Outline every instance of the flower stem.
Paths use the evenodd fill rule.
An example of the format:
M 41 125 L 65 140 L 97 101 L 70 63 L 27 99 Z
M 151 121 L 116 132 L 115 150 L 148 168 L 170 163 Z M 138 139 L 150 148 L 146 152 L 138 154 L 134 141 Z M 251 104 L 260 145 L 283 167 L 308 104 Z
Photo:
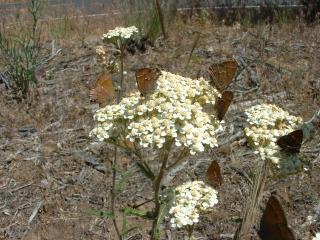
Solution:
M 114 156 L 112 164 L 112 180 L 111 199 L 111 204 L 112 220 L 119 240 L 122 240 L 122 237 L 116 220 L 116 202 L 115 204 L 116 196 L 115 188 L 116 182 L 116 175 L 117 155 L 118 149 L 117 151 L 117 146 L 114 146 Z
M 190 225 L 192 226 L 188 225 L 188 230 L 187 228 L 188 234 L 188 240 L 191 240 L 192 238 L 193 233 L 194 229 L 194 225 Z
M 111 210 L 113 218 L 112 219 L 117 235 L 118 239 L 122 240 L 122 236 L 119 227 L 117 223 L 116 214 L 116 197 L 117 193 L 115 191 L 116 180 L 117 172 L 116 168 L 117 166 L 117 155 L 118 151 L 117 146 L 116 144 L 114 147 L 114 156 L 112 164 L 112 180 L 111 199 Z M 123 82 L 124 74 L 123 76 L 124 63 L 123 65 L 124 51 L 124 45 L 121 41 L 120 44 L 120 89 L 118 89 L 117 100 L 117 104 L 119 104 L 122 96 Z
M 121 42 L 120 45 L 120 88 L 118 92 L 117 101 L 117 103 L 118 105 L 122 97 L 123 87 L 124 71 L 124 50 L 125 44 Z
M 172 145 L 172 141 L 170 140 L 165 144 L 164 149 L 162 153 L 160 158 L 162 163 L 160 169 L 159 173 L 156 177 L 154 183 L 154 195 L 155 207 L 154 214 L 155 218 L 153 222 L 151 234 L 151 240 L 155 240 L 159 239 L 158 233 L 159 229 L 158 228 L 158 223 L 160 215 L 159 216 L 161 204 L 160 200 L 160 196 L 161 182 L 166 171 L 166 167 L 168 162 L 170 150 Z
M 166 170 L 168 172 L 179 164 L 181 163 L 181 161 L 185 159 L 189 154 L 189 149 L 185 148 L 184 148 L 180 153 L 177 158 L 177 160 L 167 167 Z

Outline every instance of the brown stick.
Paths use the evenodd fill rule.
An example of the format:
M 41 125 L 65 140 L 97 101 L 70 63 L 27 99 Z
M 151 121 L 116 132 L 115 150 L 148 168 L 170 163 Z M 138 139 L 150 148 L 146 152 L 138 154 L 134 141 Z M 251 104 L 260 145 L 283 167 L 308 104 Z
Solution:
M 191 49 L 187 62 L 185 68 L 187 68 L 189 64 L 193 53 L 195 48 L 196 48 L 197 45 L 199 41 L 201 33 L 200 35 L 200 31 L 199 33 L 198 31 L 194 42 Z
M 163 14 L 161 8 L 161 6 L 159 0 L 155 0 L 156 7 L 159 18 L 160 23 L 162 32 L 163 34 L 164 39 L 167 39 L 167 35 L 165 30 L 164 19 Z

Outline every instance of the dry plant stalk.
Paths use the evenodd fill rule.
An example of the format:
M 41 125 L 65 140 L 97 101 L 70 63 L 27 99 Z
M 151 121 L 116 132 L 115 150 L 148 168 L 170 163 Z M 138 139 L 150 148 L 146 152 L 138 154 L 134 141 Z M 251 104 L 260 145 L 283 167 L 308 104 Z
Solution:
M 155 0 L 156 8 L 157 8 L 157 12 L 159 17 L 161 28 L 163 35 L 164 39 L 168 38 L 167 37 L 166 30 L 165 32 L 164 18 L 163 13 L 161 9 L 161 6 L 159 0 Z
M 197 45 L 199 41 L 201 33 L 200 35 L 200 32 L 195 33 L 197 34 L 194 42 L 193 43 L 188 59 L 186 64 L 185 68 L 187 68 L 189 64 L 193 53 L 195 48 L 196 48 Z
M 264 188 L 268 174 L 267 169 L 267 162 L 265 161 L 261 161 L 257 174 L 255 178 L 254 184 L 251 191 L 249 199 L 247 202 L 244 214 L 242 221 L 237 230 L 233 239 L 234 240 L 247 240 L 251 239 L 250 233 L 252 229 L 252 227 L 255 222 L 258 208 L 259 204 L 261 201 L 263 196 Z
M 117 169 L 116 171 L 117 163 L 118 148 L 115 144 L 114 149 L 114 157 L 112 163 L 113 168 L 112 169 L 112 180 L 111 199 L 111 209 L 113 217 L 112 220 L 119 240 L 123 239 L 118 225 L 116 219 L 115 215 L 116 209 L 115 204 L 116 198 L 116 194 L 115 189 L 116 183 Z M 124 74 L 123 75 L 124 66 L 123 61 L 124 63 L 124 48 L 125 48 L 124 44 L 120 44 L 120 89 L 118 89 L 117 102 L 117 104 L 119 104 L 121 100 L 123 88 L 123 84 Z

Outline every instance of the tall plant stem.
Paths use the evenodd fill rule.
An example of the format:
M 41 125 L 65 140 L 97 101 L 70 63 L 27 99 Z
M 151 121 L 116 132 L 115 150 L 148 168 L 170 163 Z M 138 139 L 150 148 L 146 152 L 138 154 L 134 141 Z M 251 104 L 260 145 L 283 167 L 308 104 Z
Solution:
M 163 34 L 164 39 L 168 38 L 167 37 L 166 30 L 165 32 L 164 18 L 160 3 L 159 1 L 161 0 L 155 0 L 155 4 L 156 4 L 157 11 L 159 18 L 160 23 L 162 32 Z
M 118 151 L 117 146 L 114 146 L 114 156 L 112 164 L 112 180 L 111 199 L 111 204 L 112 220 L 119 240 L 122 240 L 121 232 L 117 223 L 116 214 L 116 202 L 115 204 L 116 196 L 115 188 L 116 182 L 116 173 L 117 157 L 117 153 Z
M 115 191 L 116 180 L 117 172 L 116 168 L 117 166 L 117 157 L 118 149 L 116 145 L 114 147 L 114 157 L 112 163 L 112 179 L 111 200 L 111 210 L 113 218 L 112 219 L 117 235 L 119 240 L 122 240 L 121 232 L 117 223 L 116 214 L 116 197 L 117 193 Z M 123 80 L 124 76 L 123 74 L 124 66 L 123 62 L 124 58 L 124 45 L 121 41 L 119 45 L 120 49 L 120 89 L 118 89 L 117 100 L 117 104 L 119 104 L 122 96 L 123 86 Z
M 121 42 L 120 45 L 120 88 L 118 92 L 117 101 L 118 105 L 119 104 L 122 97 L 123 89 L 123 85 L 124 75 L 123 70 L 124 72 L 124 56 L 125 44 Z
M 247 240 L 251 239 L 250 234 L 252 227 L 255 222 L 255 219 L 258 207 L 261 201 L 263 196 L 265 183 L 268 175 L 267 168 L 268 162 L 265 160 L 259 165 L 257 174 L 254 181 L 254 185 L 252 187 L 249 198 L 246 205 L 244 215 L 242 221 L 237 230 L 233 239 L 234 240 Z
M 36 36 L 37 34 L 37 29 L 40 16 L 39 17 L 40 8 L 42 4 L 42 1 L 40 0 L 32 0 L 31 2 L 31 6 L 30 10 L 29 10 L 32 16 L 33 21 L 32 22 L 32 28 L 31 37 L 35 46 L 38 46 L 38 40 Z
M 157 240 L 158 238 L 158 230 L 157 228 L 160 215 L 159 216 L 161 204 L 160 201 L 160 194 L 161 182 L 163 178 L 165 173 L 170 151 L 172 145 L 172 141 L 168 141 L 165 145 L 163 151 L 161 155 L 161 165 L 159 173 L 156 178 L 154 182 L 154 194 L 155 208 L 154 213 L 155 219 L 154 219 L 152 227 L 151 240 Z
M 188 225 L 187 231 L 188 233 L 188 240 L 191 240 L 193 235 L 194 227 L 194 225 L 190 225 L 192 226 Z

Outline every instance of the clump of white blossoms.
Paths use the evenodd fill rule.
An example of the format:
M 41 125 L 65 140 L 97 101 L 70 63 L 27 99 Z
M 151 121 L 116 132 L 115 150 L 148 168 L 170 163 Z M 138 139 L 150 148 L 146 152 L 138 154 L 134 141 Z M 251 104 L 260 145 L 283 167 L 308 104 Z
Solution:
M 114 73 L 119 71 L 119 67 L 117 61 L 116 56 L 109 51 L 107 49 L 105 46 L 100 45 L 96 47 L 96 52 L 98 57 L 98 61 L 105 69 L 111 73 Z
M 255 153 L 260 155 L 262 160 L 271 160 L 274 164 L 278 164 L 280 160 L 280 147 L 276 143 L 279 137 L 286 135 L 295 130 L 301 125 L 303 121 L 302 118 L 293 116 L 286 111 L 274 105 L 270 104 L 260 104 L 252 107 L 246 110 L 245 113 L 249 126 L 244 129 L 245 134 L 249 144 L 256 149 Z
M 107 50 L 105 46 L 100 46 L 102 45 L 96 47 L 96 52 L 102 65 L 106 65 L 107 63 Z
M 169 212 L 171 217 L 170 222 L 172 227 L 176 228 L 180 228 L 186 226 L 191 226 L 199 222 L 199 218 L 201 214 L 207 213 L 213 210 L 214 205 L 218 203 L 217 195 L 217 191 L 203 182 L 201 181 L 191 181 L 179 186 L 175 190 L 176 194 L 174 203 Z
M 197 80 L 187 78 L 167 72 L 162 71 L 157 83 L 156 90 L 145 97 L 141 97 L 139 92 L 135 92 L 126 97 L 117 105 L 109 105 L 97 111 L 94 116 L 97 123 L 89 135 L 97 137 L 101 141 L 123 141 L 128 140 L 137 144 L 144 148 L 151 147 L 162 148 L 165 143 L 173 143 L 178 147 L 186 147 L 192 155 L 199 152 L 203 152 L 207 146 L 211 148 L 217 146 L 217 141 L 216 137 L 217 133 L 222 132 L 223 128 L 215 113 L 211 114 L 204 111 L 203 106 L 212 105 L 212 110 L 215 102 L 220 93 L 205 80 L 201 78 Z
M 138 28 L 134 27 L 136 26 L 133 26 L 129 27 L 116 27 L 115 29 L 111 30 L 110 30 L 105 34 L 103 34 L 103 40 L 111 40 L 114 38 L 129 39 L 133 36 L 139 32 Z
M 316 233 L 316 235 L 311 239 L 314 240 L 320 240 L 320 233 Z

